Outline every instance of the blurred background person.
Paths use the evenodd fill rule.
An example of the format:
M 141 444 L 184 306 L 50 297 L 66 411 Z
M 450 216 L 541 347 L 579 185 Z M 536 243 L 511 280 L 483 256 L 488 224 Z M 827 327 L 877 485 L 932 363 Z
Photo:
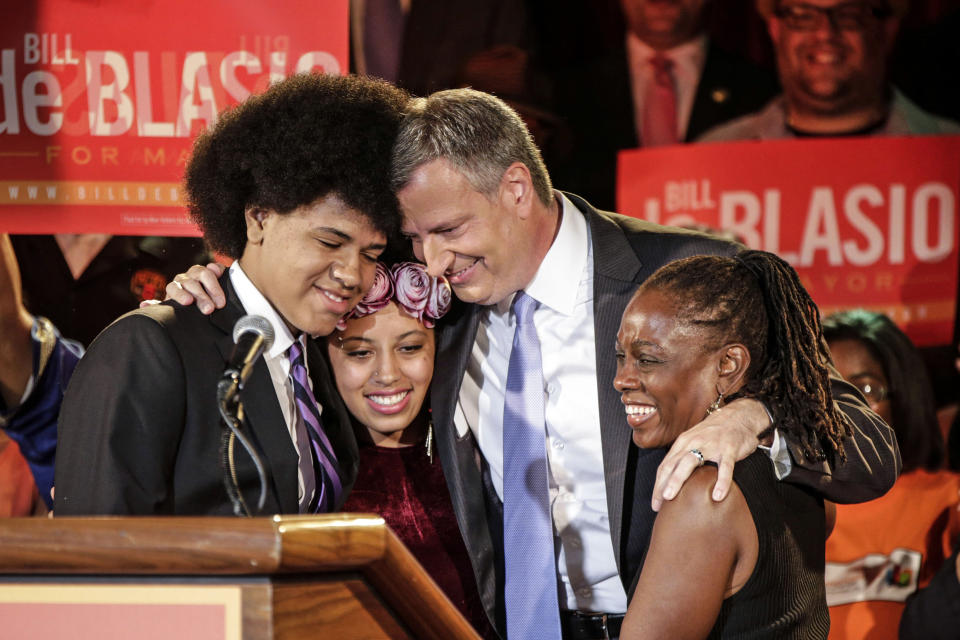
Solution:
M 956 640 L 957 632 L 960 627 L 960 544 L 957 551 L 944 564 L 928 586 L 911 595 L 908 599 L 900 622 L 899 633 L 900 640 Z
M 508 0 L 350 0 L 350 26 L 351 68 L 355 73 L 382 78 L 417 95 L 426 95 L 437 90 L 456 87 L 462 68 L 473 54 L 500 45 L 510 45 L 526 48 L 530 45 L 527 15 L 529 2 Z
M 13 235 L 11 239 L 21 274 L 24 304 L 31 313 L 49 319 L 62 335 L 88 346 L 99 332 L 119 316 L 135 308 L 144 300 L 162 300 L 166 286 L 176 274 L 192 264 L 208 262 L 210 255 L 201 238 L 132 237 L 103 234 L 76 234 L 64 233 L 52 235 Z
M 826 546 L 827 572 L 827 593 L 831 619 L 830 638 L 857 639 L 895 639 L 906 598 L 927 584 L 951 552 L 960 532 L 960 475 L 944 470 L 945 456 L 944 442 L 937 422 L 932 390 L 922 358 L 907 336 L 884 314 L 860 310 L 833 314 L 824 320 L 824 330 L 835 364 L 842 376 L 859 388 L 872 409 L 895 430 L 903 463 L 903 472 L 887 495 L 867 503 L 837 506 L 837 524 Z
M 49 494 L 53 482 L 57 418 L 64 388 L 82 352 L 82 346 L 63 339 L 47 319 L 31 315 L 23 304 L 19 272 L 9 235 L 0 234 L 0 426 L 4 430 L 0 436 L 0 517 L 19 516 L 44 512 L 53 504 Z
M 699 140 L 708 142 L 750 139 L 771 139 L 810 136 L 941 134 L 960 133 L 960 125 L 927 112 L 903 95 L 888 79 L 888 61 L 902 18 L 909 6 L 906 0 L 757 0 L 757 9 L 765 17 L 774 48 L 783 93 L 760 111 L 708 131 Z
M 338 390 L 351 415 L 359 447 L 359 468 L 357 480 L 342 510 L 350 512 L 378 512 L 471 624 L 485 637 L 494 637 L 481 603 L 469 557 L 458 526 L 439 460 L 433 454 L 433 429 L 426 397 L 434 372 L 434 323 L 450 309 L 451 292 L 445 280 L 429 277 L 421 265 L 403 261 L 389 268 L 379 263 L 374 283 L 367 295 L 326 340 L 326 350 Z
M 707 34 L 708 15 L 714 8 L 712 0 L 619 0 L 620 32 L 613 37 L 613 44 L 598 45 L 597 50 L 573 66 L 557 70 L 556 108 L 574 133 L 573 149 L 568 161 L 551 164 L 551 156 L 545 157 L 557 181 L 602 209 L 614 210 L 617 153 L 624 149 L 658 146 L 692 141 L 709 128 L 760 108 L 779 91 L 774 73 L 718 46 Z M 723 11 L 722 2 L 717 2 L 717 11 Z

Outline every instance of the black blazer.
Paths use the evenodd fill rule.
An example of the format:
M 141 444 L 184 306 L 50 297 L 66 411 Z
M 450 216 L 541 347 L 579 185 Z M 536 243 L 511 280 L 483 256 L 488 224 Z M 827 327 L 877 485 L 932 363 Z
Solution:
M 233 349 L 232 330 L 236 321 L 245 313 L 226 274 L 219 280 L 227 296 L 226 307 L 204 317 L 195 307 L 166 303 L 128 313 L 98 336 L 80 362 L 66 391 L 59 423 L 55 483 L 55 512 L 59 515 L 142 514 L 197 515 L 233 515 L 223 482 L 220 463 L 220 421 L 215 388 Z M 265 360 L 259 358 L 241 395 L 251 438 L 259 450 L 268 474 L 268 492 L 264 513 L 298 513 L 298 456 L 283 417 Z M 346 495 L 356 476 L 358 453 L 348 414 L 336 392 L 329 369 L 317 346 L 308 340 L 307 359 L 325 429 L 340 463 Z M 238 444 L 235 456 L 239 480 L 246 501 L 253 509 L 260 489 L 253 462 Z
M 730 255 L 741 247 L 703 234 L 661 226 L 641 220 L 598 211 L 576 195 L 566 194 L 586 216 L 592 237 L 594 268 L 594 319 L 601 440 L 612 543 L 621 578 L 628 592 L 638 572 L 649 541 L 655 514 L 649 507 L 657 468 L 665 452 L 661 450 L 642 450 L 633 445 L 618 393 L 612 384 L 616 369 L 614 345 L 622 313 L 639 284 L 661 266 L 676 259 L 699 254 Z M 503 600 L 502 509 L 491 484 L 484 461 L 471 432 L 458 439 L 453 417 L 462 381 L 479 324 L 482 307 L 459 303 L 438 329 L 436 371 L 431 396 L 436 442 L 460 528 L 472 559 L 484 607 L 499 630 L 505 630 Z M 882 495 L 894 482 L 900 467 L 894 432 L 864 405 L 851 386 L 836 377 L 832 390 L 855 429 L 845 446 L 849 462 L 832 472 L 825 464 L 803 460 L 795 443 L 788 443 L 796 463 L 788 479 L 814 488 L 827 498 L 839 502 L 859 501 Z
M 580 194 L 600 208 L 614 208 L 617 154 L 620 150 L 637 148 L 640 144 L 636 130 L 626 48 L 621 45 L 573 70 L 564 70 L 557 81 L 557 108 L 570 127 L 574 139 L 572 153 L 566 158 L 547 159 L 554 182 Z M 698 83 L 687 129 L 685 143 L 693 141 L 706 131 L 729 120 L 757 111 L 780 91 L 775 75 L 710 44 L 707 49 L 703 72 Z

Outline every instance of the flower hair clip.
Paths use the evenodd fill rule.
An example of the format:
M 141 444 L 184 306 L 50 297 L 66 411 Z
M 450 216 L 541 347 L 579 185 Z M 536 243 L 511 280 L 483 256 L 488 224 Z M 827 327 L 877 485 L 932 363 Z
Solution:
M 388 268 L 382 263 L 378 261 L 373 285 L 361 301 L 337 323 L 337 329 L 344 330 L 348 319 L 360 318 L 377 312 L 393 301 L 406 313 L 422 322 L 426 328 L 432 328 L 437 320 L 449 311 L 452 300 L 452 292 L 449 284 L 444 277 L 436 278 L 428 275 L 423 265 L 412 262 L 402 262 Z

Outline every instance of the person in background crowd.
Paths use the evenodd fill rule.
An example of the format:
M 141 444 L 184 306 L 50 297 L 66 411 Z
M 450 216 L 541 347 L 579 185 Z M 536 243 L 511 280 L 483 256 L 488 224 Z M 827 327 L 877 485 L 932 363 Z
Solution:
M 884 314 L 860 310 L 833 314 L 824 320 L 824 333 L 838 371 L 862 392 L 871 408 L 895 430 L 904 471 L 891 490 L 882 497 L 860 505 L 837 505 L 837 524 L 826 546 L 827 572 L 827 596 L 830 607 L 831 638 L 854 640 L 895 638 L 906 598 L 927 584 L 949 555 L 960 532 L 960 475 L 944 470 L 944 442 L 937 421 L 933 396 L 923 359 L 908 337 Z
M 909 0 L 757 0 L 757 8 L 767 21 L 768 30 L 774 44 L 783 94 L 757 113 L 745 116 L 707 132 L 698 141 L 709 142 L 752 139 L 772 139 L 811 136 L 942 134 L 960 134 L 960 125 L 952 121 L 927 113 L 889 83 L 887 72 L 888 58 L 899 27 L 900 19 L 907 9 Z
M 462 67 L 472 55 L 496 46 L 505 45 L 525 48 L 528 43 L 527 1 L 508 0 L 350 0 L 351 69 L 358 74 L 382 78 L 412 93 L 422 95 L 438 90 L 455 87 Z
M 614 203 L 617 154 L 619 150 L 689 142 L 716 125 L 759 109 L 779 91 L 774 74 L 720 48 L 711 41 L 705 29 L 712 0 L 620 0 L 624 23 L 623 36 L 613 48 L 602 49 L 575 68 L 558 70 L 556 109 L 568 122 L 575 137 L 569 160 L 551 165 L 551 171 L 569 188 L 600 208 L 611 209 Z
M 21 293 L 20 275 L 9 235 L 0 233 L 0 426 L 3 430 L 0 440 L 0 514 L 5 517 L 28 515 L 43 512 L 53 503 L 49 493 L 53 483 L 56 438 L 56 423 L 63 391 L 82 352 L 82 347 L 61 337 L 48 320 L 31 315 L 24 306 Z
M 338 510 L 357 475 L 357 449 L 347 412 L 335 390 L 320 349 L 306 337 L 328 335 L 371 287 L 376 263 L 397 223 L 396 198 L 384 182 L 369 178 L 387 172 L 389 154 L 407 98 L 405 93 L 381 81 L 352 76 L 298 74 L 224 113 L 196 142 L 185 177 L 190 211 L 212 249 L 236 260 L 220 281 L 228 299 L 224 308 L 208 317 L 196 309 L 170 304 L 153 305 L 124 315 L 97 338 L 81 361 L 65 394 L 58 434 L 55 510 L 59 514 L 149 514 L 312 513 Z M 233 351 L 232 331 L 244 314 L 260 316 L 276 336 L 239 393 L 249 448 L 221 441 L 218 385 Z
M 637 291 L 623 315 L 617 339 L 617 372 L 613 385 L 620 392 L 634 443 L 645 449 L 665 447 L 708 414 L 723 411 L 726 402 L 739 397 L 761 397 L 782 416 L 777 427 L 797 438 L 809 452 L 822 451 L 834 462 L 843 461 L 842 441 L 849 432 L 829 392 L 829 356 L 823 341 L 818 310 L 788 263 L 770 253 L 746 250 L 733 257 L 700 256 L 672 262 L 655 272 Z M 712 465 L 695 470 L 676 499 L 658 513 L 646 558 L 624 622 L 622 638 L 740 638 L 801 639 L 825 637 L 829 624 L 823 580 L 826 519 L 823 500 L 813 493 L 791 483 L 779 482 L 764 453 L 756 452 L 736 465 L 731 495 L 719 504 L 709 497 L 718 472 Z
M 832 380 L 834 395 L 854 434 L 844 442 L 847 463 L 832 466 L 817 456 L 809 458 L 789 434 L 770 429 L 778 423 L 758 399 L 739 398 L 682 435 L 665 458 L 662 451 L 641 452 L 629 446 L 629 433 L 618 427 L 623 406 L 611 385 L 616 365 L 612 349 L 621 315 L 635 288 L 660 265 L 691 254 L 734 254 L 740 246 L 700 234 L 597 211 L 576 195 L 554 191 L 540 155 L 520 117 L 501 100 L 476 90 L 455 88 L 410 103 L 393 153 L 391 181 L 403 211 L 403 231 L 430 275 L 447 277 L 459 301 L 437 331 L 437 361 L 431 396 L 437 450 L 487 614 L 499 633 L 515 639 L 617 637 L 631 587 L 648 544 L 654 513 L 664 499 L 672 499 L 696 464 L 692 449 L 720 465 L 714 499 L 723 500 L 730 485 L 734 461 L 751 455 L 762 442 L 771 445 L 780 476 L 815 488 L 834 500 L 853 501 L 881 496 L 895 480 L 899 463 L 892 431 L 864 406 L 851 387 L 839 379 Z M 181 286 L 166 290 L 176 300 L 209 304 L 222 299 L 210 270 L 194 266 Z
M 434 324 L 450 309 L 451 291 L 445 280 L 429 277 L 418 263 L 402 262 L 387 269 L 381 262 L 371 290 L 326 340 L 326 350 L 338 390 L 352 416 L 360 452 L 358 477 L 343 507 L 343 511 L 379 513 L 456 606 L 481 634 L 490 637 L 492 633 L 481 605 L 469 559 L 461 538 L 439 461 L 434 458 L 433 429 L 426 397 L 434 373 Z
M 957 549 L 939 571 L 927 587 L 920 590 L 908 597 L 900 623 L 899 630 L 899 640 L 956 640 L 957 632 L 960 627 L 960 543 Z
M 34 315 L 49 319 L 61 334 L 86 346 L 113 320 L 137 306 L 143 300 L 162 300 L 166 286 L 175 274 L 192 264 L 206 262 L 210 256 L 201 238 L 131 237 L 112 236 L 105 234 L 58 234 L 54 235 L 13 235 L 11 239 L 21 273 L 24 305 Z

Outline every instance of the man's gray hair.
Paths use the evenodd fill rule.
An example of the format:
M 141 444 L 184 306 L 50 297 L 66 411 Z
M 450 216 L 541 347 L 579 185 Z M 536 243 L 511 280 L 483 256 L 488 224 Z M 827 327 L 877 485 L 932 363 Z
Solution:
M 490 199 L 496 197 L 504 173 L 512 163 L 521 162 L 529 169 L 537 197 L 547 207 L 553 199 L 552 185 L 541 155 L 524 123 L 514 110 L 496 96 L 471 89 L 453 89 L 434 93 L 426 98 L 418 98 L 411 101 L 393 151 L 391 166 L 391 186 L 396 193 L 406 187 L 416 169 L 434 160 L 445 159 L 461 172 L 473 188 Z

